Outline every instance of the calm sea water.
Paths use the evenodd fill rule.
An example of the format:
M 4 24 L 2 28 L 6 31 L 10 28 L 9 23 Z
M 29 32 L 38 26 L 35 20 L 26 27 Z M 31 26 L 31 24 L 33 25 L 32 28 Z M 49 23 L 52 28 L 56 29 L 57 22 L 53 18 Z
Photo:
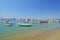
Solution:
M 60 27 L 60 23 L 47 24 L 32 24 L 32 26 L 30 27 L 22 27 L 17 25 L 15 21 L 13 25 L 14 26 L 6 26 L 2 23 L 0 23 L 0 38 L 3 38 L 7 36 L 11 36 L 15 34 L 23 34 L 28 33 L 34 30 L 36 30 L 40 28 L 43 29 L 53 28 Z

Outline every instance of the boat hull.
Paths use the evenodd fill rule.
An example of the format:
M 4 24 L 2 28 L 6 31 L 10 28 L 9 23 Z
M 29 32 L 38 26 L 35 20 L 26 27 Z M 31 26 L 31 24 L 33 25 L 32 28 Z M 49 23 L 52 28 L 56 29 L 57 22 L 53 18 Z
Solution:
M 17 24 L 22 27 L 31 27 L 31 24 L 26 23 L 28 24 L 22 23 Z
M 31 27 L 31 25 L 20 25 L 18 26 L 25 27 Z
M 6 23 L 3 25 L 8 26 L 12 26 L 14 24 L 10 23 Z

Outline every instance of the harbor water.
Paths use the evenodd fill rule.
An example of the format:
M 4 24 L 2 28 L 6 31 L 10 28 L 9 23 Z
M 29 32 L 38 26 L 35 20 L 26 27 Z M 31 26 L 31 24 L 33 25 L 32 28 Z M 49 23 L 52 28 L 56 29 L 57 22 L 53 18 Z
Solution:
M 39 31 L 41 32 L 48 29 L 52 29 L 60 27 L 60 23 L 47 24 L 32 24 L 31 27 L 26 27 L 18 26 L 16 22 L 14 22 L 12 26 L 7 26 L 3 24 L 5 23 L 0 23 L 0 40 L 4 40 L 4 38 L 5 38 L 19 34 L 20 35 L 25 35 L 25 34 L 29 35 L 29 33 L 31 33 L 39 29 L 41 29 Z

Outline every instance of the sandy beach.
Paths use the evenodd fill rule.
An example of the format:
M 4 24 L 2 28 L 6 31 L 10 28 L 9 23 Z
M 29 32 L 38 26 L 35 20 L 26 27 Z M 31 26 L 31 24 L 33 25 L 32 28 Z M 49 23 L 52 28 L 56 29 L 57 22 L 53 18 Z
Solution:
M 45 29 L 45 30 L 41 32 L 39 30 L 41 29 L 34 31 L 29 32 L 31 33 L 26 34 L 26 33 L 22 35 L 18 34 L 16 34 L 16 35 L 3 38 L 2 40 L 60 40 L 60 29 L 58 28 L 54 28 L 56 29 Z

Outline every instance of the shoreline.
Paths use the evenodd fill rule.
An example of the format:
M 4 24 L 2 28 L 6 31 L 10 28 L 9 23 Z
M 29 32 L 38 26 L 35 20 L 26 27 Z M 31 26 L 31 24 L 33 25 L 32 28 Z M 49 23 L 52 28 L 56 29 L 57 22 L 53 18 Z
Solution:
M 46 40 L 44 39 L 48 40 L 52 39 L 51 40 L 54 38 L 55 40 L 54 36 L 57 37 L 54 35 L 60 35 L 59 32 L 60 34 L 60 28 L 59 30 L 60 26 L 59 28 L 53 29 L 47 29 L 44 31 L 40 32 L 40 27 L 38 30 L 32 31 L 28 34 L 26 34 L 26 33 L 22 35 L 18 34 L 14 35 L 15 36 L 6 37 L 3 39 L 1 40 L 39 40 L 37 39 L 42 40 Z

